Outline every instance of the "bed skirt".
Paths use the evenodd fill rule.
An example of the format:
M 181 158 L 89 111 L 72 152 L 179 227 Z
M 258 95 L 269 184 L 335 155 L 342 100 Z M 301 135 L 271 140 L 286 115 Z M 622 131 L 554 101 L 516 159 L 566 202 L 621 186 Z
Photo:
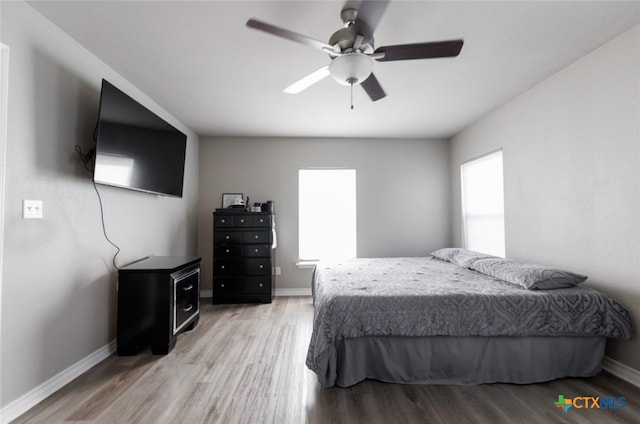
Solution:
M 444 384 L 471 385 L 487 383 L 506 383 L 527 384 L 567 377 L 589 377 L 600 373 L 606 340 L 605 337 L 434 337 L 367 337 L 338 340 L 335 352 L 322 360 L 327 366 L 325 375 L 319 375 L 320 384 L 324 387 L 338 386 L 348 387 L 366 379 L 373 379 L 391 383 L 414 384 Z

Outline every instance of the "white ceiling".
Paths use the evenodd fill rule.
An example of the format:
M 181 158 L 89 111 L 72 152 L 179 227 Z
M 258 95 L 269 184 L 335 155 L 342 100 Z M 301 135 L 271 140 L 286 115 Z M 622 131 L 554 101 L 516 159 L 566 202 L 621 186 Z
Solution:
M 359 86 L 354 91 L 354 110 L 349 110 L 349 88 L 327 78 L 298 95 L 284 94 L 282 88 L 330 62 L 325 53 L 245 27 L 247 19 L 254 18 L 325 41 L 340 27 L 341 1 L 93 1 L 29 1 L 32 6 L 200 135 L 413 138 L 447 138 L 498 106 L 520 94 L 614 37 L 640 22 L 640 2 L 585 1 L 519 1 L 471 2 L 391 1 L 375 33 L 376 46 L 463 38 L 465 43 L 459 57 L 453 58 L 375 63 L 374 72 L 388 96 L 374 104 Z

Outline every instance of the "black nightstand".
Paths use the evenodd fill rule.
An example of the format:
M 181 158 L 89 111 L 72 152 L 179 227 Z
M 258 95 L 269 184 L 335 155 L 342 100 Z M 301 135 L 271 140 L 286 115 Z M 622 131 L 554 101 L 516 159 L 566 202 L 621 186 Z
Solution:
M 153 354 L 167 354 L 174 346 L 180 332 L 193 329 L 199 320 L 200 266 L 201 259 L 197 257 L 175 257 L 160 256 L 143 259 L 119 269 L 118 298 L 117 348 L 118 355 L 134 355 L 149 345 Z

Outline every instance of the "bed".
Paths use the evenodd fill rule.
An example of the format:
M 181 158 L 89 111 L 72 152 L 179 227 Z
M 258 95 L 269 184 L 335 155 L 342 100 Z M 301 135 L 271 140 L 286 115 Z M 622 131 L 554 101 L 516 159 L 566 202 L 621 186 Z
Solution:
M 629 314 L 620 304 L 601 292 L 578 285 L 588 277 L 556 269 L 481 254 L 462 249 L 449 248 L 437 251 L 426 257 L 356 259 L 343 262 L 320 262 L 313 272 L 314 323 L 306 361 L 308 368 L 315 372 L 322 387 L 349 387 L 367 378 L 396 383 L 432 384 L 478 384 L 500 382 L 525 384 L 567 377 L 590 377 L 600 372 L 607 338 L 631 338 Z

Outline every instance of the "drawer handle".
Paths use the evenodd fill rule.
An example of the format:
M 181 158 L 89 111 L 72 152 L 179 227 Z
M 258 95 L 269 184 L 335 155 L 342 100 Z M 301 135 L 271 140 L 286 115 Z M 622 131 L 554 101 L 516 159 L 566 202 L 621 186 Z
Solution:
M 191 291 L 189 290 L 193 289 L 193 284 L 188 285 L 190 286 L 184 287 L 183 286 L 183 291 Z
M 259 283 L 259 287 L 263 287 L 263 283 Z
M 255 247 L 254 252 L 258 253 L 256 252 L 259 252 L 259 250 L 260 249 L 256 248 Z
M 254 238 L 257 239 L 259 238 L 259 235 L 255 235 Z
M 229 237 L 231 236 L 227 235 L 226 234 L 225 239 L 229 240 L 231 238 Z
M 225 269 L 225 266 L 223 265 L 222 264 L 220 268 L 222 269 Z
M 229 253 L 230 251 L 230 249 L 226 249 L 226 253 Z
M 220 287 L 223 288 L 226 286 L 224 284 L 220 284 Z
M 226 220 L 225 219 L 221 219 L 221 223 L 226 223 Z
M 260 264 L 259 267 L 261 269 L 265 268 L 264 267 L 264 265 Z
M 263 223 L 264 221 L 265 220 L 261 218 L 260 221 L 260 223 Z
M 188 306 L 183 308 L 184 313 L 185 312 L 188 312 L 192 310 L 193 309 L 193 305 L 188 305 Z
M 240 222 L 243 223 L 246 221 L 243 219 L 241 219 Z

